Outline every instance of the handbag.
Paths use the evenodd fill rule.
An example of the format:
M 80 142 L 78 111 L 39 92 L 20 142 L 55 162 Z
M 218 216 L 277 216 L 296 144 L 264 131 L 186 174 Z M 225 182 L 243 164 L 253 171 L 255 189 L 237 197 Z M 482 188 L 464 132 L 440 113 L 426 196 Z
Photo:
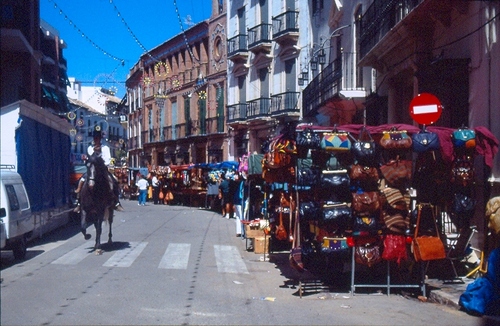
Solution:
M 398 188 L 402 186 L 411 179 L 412 171 L 412 160 L 402 160 L 396 159 L 398 160 L 392 160 L 380 166 L 380 170 L 384 178 L 387 182 L 389 186 L 397 187 Z
M 438 135 L 436 133 L 427 131 L 424 125 L 421 131 L 412 135 L 412 147 L 413 151 L 417 153 L 421 153 L 429 151 L 440 150 L 440 143 Z
M 351 150 L 351 143 L 349 133 L 344 131 L 338 131 L 335 127 L 332 133 L 324 133 L 321 142 L 321 148 L 329 152 L 343 152 Z
M 399 265 L 401 261 L 407 259 L 407 249 L 406 238 L 404 235 L 388 234 L 384 237 L 383 246 L 382 259 L 389 261 L 396 261 Z
M 461 158 L 456 158 L 453 162 L 451 172 L 451 183 L 458 185 L 465 187 L 473 183 L 474 179 L 474 169 L 473 162 L 466 157 Z
M 369 131 L 363 126 L 361 130 L 357 140 L 352 143 L 351 152 L 358 164 L 361 164 L 367 166 L 376 166 L 378 162 L 377 161 L 377 148 L 376 144 L 371 135 Z
M 407 214 L 405 215 L 401 212 L 392 212 L 384 211 L 382 215 L 383 215 L 383 217 L 384 223 L 388 230 L 395 233 L 401 234 L 405 234 L 406 231 L 409 226 L 409 218 Z
M 380 229 L 379 225 L 378 220 L 376 217 L 372 216 L 357 216 L 354 218 L 353 225 L 353 231 L 358 232 L 369 232 L 373 234 L 378 233 L 376 232 Z
M 305 128 L 304 130 L 297 132 L 296 137 L 296 144 L 298 147 L 302 147 L 310 149 L 320 149 L 321 138 L 319 134 L 314 132 L 311 128 Z
M 355 259 L 356 263 L 366 265 L 370 267 L 381 261 L 382 259 L 380 251 L 380 245 L 378 240 L 374 240 L 373 242 L 367 242 L 363 244 L 356 245 L 355 250 Z
M 378 191 L 369 191 L 365 192 L 363 191 L 359 191 L 352 194 L 352 208 L 357 214 L 362 215 L 369 215 L 379 210 L 381 205 L 379 193 Z
M 314 186 L 319 184 L 321 176 L 321 170 L 317 169 L 318 168 L 302 167 L 304 168 L 299 168 L 297 171 L 297 185 L 300 186 Z
M 439 232 L 434 214 L 434 210 L 432 210 L 432 217 L 435 229 L 436 235 L 419 235 L 419 229 L 421 221 L 421 216 L 422 208 L 424 204 L 419 204 L 417 208 L 418 209 L 416 226 L 414 233 L 414 237 L 412 241 L 412 251 L 416 262 L 423 261 L 437 260 L 446 258 L 446 254 L 443 242 L 442 241 L 439 236 Z
M 324 170 L 321 172 L 320 181 L 321 186 L 326 189 L 338 192 L 349 192 L 350 180 L 347 170 L 343 169 L 344 170 Z
M 313 201 L 303 201 L 305 202 L 300 202 L 299 207 L 299 212 L 301 220 L 306 221 L 316 221 L 320 219 L 321 210 L 320 205 Z
M 159 195 L 158 195 L 160 200 L 163 200 L 164 198 L 164 194 L 162 190 L 159 191 Z
M 343 202 L 337 203 L 326 202 L 322 206 L 321 211 L 322 213 L 320 217 L 320 221 L 324 223 L 333 224 L 339 228 L 344 228 L 349 225 L 351 219 L 352 213 L 351 209 L 348 204 Z
M 353 164 L 350 171 L 349 175 L 351 180 L 352 180 L 369 183 L 376 182 L 378 182 L 379 178 L 379 174 L 377 169 L 376 167 L 364 166 L 360 164 Z
M 475 135 L 475 131 L 467 128 L 468 127 L 463 127 L 453 131 L 451 136 L 453 145 L 456 148 L 464 148 L 471 149 L 475 147 L 476 145 Z
M 381 189 L 382 194 L 385 201 L 391 208 L 404 211 L 409 209 L 409 202 L 410 198 L 407 195 L 405 199 L 405 197 L 401 191 L 397 188 L 389 187 L 385 187 Z
M 388 131 L 384 131 L 380 140 L 379 143 L 381 147 L 387 150 L 403 150 L 410 149 L 412 145 L 412 138 L 408 134 L 406 130 L 398 130 L 397 127 L 393 127 Z

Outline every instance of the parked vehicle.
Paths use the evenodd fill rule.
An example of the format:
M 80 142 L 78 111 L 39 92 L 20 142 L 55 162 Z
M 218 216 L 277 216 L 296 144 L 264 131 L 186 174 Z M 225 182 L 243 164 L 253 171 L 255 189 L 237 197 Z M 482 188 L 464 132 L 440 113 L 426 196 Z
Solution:
M 16 259 L 24 259 L 27 249 L 27 240 L 32 234 L 35 227 L 35 219 L 32 213 L 29 200 L 24 183 L 21 177 L 14 169 L 14 165 L 1 165 L 0 176 L 0 208 L 1 228 L 0 232 L 1 240 L 1 250 L 12 250 Z

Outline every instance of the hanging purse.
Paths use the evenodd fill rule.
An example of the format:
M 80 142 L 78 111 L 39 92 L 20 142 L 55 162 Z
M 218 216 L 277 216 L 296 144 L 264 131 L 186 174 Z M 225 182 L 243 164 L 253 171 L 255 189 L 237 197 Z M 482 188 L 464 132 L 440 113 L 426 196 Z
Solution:
M 321 222 L 325 223 L 332 224 L 339 228 L 344 228 L 348 226 L 350 222 L 352 216 L 352 212 L 350 208 L 347 203 L 337 203 L 325 202 L 322 206 Z
M 367 192 L 359 191 L 352 194 L 352 209 L 359 215 L 369 215 L 375 212 L 380 209 L 381 203 L 379 193 L 378 191 L 369 191 Z
M 353 164 L 350 170 L 350 171 L 349 175 L 351 180 L 367 183 L 373 183 L 378 182 L 379 178 L 379 174 L 377 168 L 375 167 L 365 166 L 358 164 Z
M 347 170 L 343 169 L 341 170 L 323 170 L 321 173 L 320 184 L 325 190 L 339 192 L 348 192 L 350 183 L 349 175 L 347 174 Z
M 407 259 L 407 251 L 406 236 L 403 235 L 387 234 L 384 239 L 383 243 L 383 247 L 382 259 L 390 261 L 396 261 L 399 265 L 401 261 Z
M 300 186 L 315 186 L 319 184 L 321 176 L 321 170 L 320 170 L 316 168 L 306 167 L 302 167 L 304 168 L 299 168 L 297 172 L 297 185 Z
M 324 133 L 321 142 L 321 148 L 329 152 L 345 152 L 351 150 L 351 143 L 349 133 L 344 131 L 338 131 L 335 126 L 333 132 L 329 133 Z
M 318 133 L 316 133 L 310 128 L 305 128 L 305 129 L 297 132 L 296 135 L 296 144 L 298 147 L 302 147 L 310 149 L 320 149 L 321 137 Z
M 355 249 L 355 259 L 356 263 L 366 265 L 370 267 L 378 263 L 382 260 L 380 248 L 379 240 L 375 238 L 369 240 L 370 242 L 366 241 L 362 244 L 357 243 Z
M 474 168 L 473 163 L 471 159 L 467 157 L 463 157 L 461 158 L 457 158 L 453 161 L 452 165 L 451 174 L 451 181 L 453 184 L 465 187 L 471 185 L 474 181 Z
M 379 222 L 378 224 L 378 219 L 374 216 L 366 215 L 368 216 L 357 216 L 354 218 L 353 225 L 353 231 L 358 232 L 368 232 L 375 235 L 380 228 Z
M 431 208 L 433 222 L 435 229 L 436 235 L 419 235 L 419 229 L 421 221 L 422 209 L 424 204 L 419 204 L 417 208 L 417 220 L 414 234 L 414 238 L 412 242 L 412 251 L 416 262 L 423 261 L 437 260 L 446 258 L 446 254 L 443 242 L 442 241 L 439 236 L 439 232 L 434 214 L 434 210 Z
M 410 149 L 412 145 L 412 138 L 408 135 L 406 130 L 398 130 L 395 126 L 388 131 L 384 131 L 379 143 L 381 147 L 387 150 L 403 150 Z
M 386 228 L 392 232 L 400 234 L 405 234 L 405 233 L 409 226 L 409 219 L 408 215 L 405 215 L 401 212 L 393 212 L 383 211 L 383 218 Z
M 476 145 L 475 135 L 475 131 L 467 128 L 468 127 L 462 127 L 458 129 L 453 131 L 451 136 L 453 145 L 456 148 L 464 148 L 471 149 L 475 147 Z
M 424 126 L 421 131 L 412 135 L 412 148 L 414 152 L 419 153 L 423 153 L 429 151 L 440 150 L 440 143 L 438 135 L 436 133 L 428 131 Z
M 380 170 L 384 178 L 390 186 L 396 187 L 400 187 L 404 185 L 411 179 L 412 171 L 412 160 L 402 160 L 396 159 L 398 160 L 391 160 L 387 163 L 380 166 Z
M 346 238 L 338 238 L 324 237 L 322 240 L 322 252 L 327 254 L 334 253 L 348 253 L 349 247 L 348 247 Z
M 385 187 L 381 189 L 382 194 L 385 201 L 391 208 L 404 211 L 409 209 L 409 204 L 408 202 L 410 198 L 409 197 L 405 198 L 404 194 L 397 188 L 389 187 Z
M 377 148 L 376 144 L 371 135 L 369 131 L 363 126 L 360 132 L 357 140 L 352 143 L 351 152 L 358 164 L 361 164 L 367 166 L 377 166 L 378 161 L 377 160 Z
M 305 202 L 300 202 L 299 207 L 299 212 L 301 220 L 306 221 L 316 221 L 320 219 L 321 209 L 319 205 L 315 202 L 313 201 L 303 201 Z

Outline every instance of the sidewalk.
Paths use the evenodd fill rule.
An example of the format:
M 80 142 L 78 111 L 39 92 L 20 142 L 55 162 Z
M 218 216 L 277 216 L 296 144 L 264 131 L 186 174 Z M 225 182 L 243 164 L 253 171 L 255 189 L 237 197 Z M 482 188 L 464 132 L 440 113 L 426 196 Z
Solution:
M 463 283 L 456 281 L 453 282 L 436 279 L 430 279 L 426 280 L 426 288 L 428 300 L 432 302 L 449 306 L 456 309 L 460 309 L 459 302 L 460 297 L 463 292 L 465 292 L 467 285 L 473 282 L 475 280 L 463 277 L 462 279 Z

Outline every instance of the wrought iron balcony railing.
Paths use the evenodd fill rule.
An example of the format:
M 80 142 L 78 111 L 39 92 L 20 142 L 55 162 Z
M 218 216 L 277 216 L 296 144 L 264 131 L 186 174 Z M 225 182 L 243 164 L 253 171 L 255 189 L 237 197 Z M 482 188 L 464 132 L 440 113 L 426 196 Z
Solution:
M 239 104 L 229 105 L 227 108 L 227 122 L 230 123 L 245 121 L 247 118 L 248 104 L 246 103 L 237 103 Z
M 266 118 L 270 116 L 271 100 L 271 98 L 259 98 L 248 102 L 248 106 L 247 119 L 253 119 Z
M 283 92 L 285 93 L 276 94 L 271 97 L 271 115 L 273 116 L 285 114 L 296 113 L 300 113 L 300 109 L 298 105 L 299 92 Z

